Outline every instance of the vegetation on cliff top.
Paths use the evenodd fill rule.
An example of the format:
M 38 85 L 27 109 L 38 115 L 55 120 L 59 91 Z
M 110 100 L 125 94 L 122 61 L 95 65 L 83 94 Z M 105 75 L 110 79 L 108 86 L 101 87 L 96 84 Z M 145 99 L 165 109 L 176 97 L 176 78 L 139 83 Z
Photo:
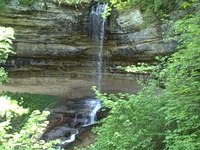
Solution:
M 108 8 L 107 6 L 107 13 L 103 16 L 108 16 L 111 14 L 112 8 L 116 8 L 120 11 L 123 11 L 129 9 L 138 9 L 144 14 L 145 20 L 149 23 L 151 23 L 155 21 L 155 20 L 168 19 L 170 15 L 168 14 L 170 13 L 174 11 L 175 11 L 188 8 L 194 3 L 198 1 L 198 0 L 157 0 L 116 0 L 110 0 L 109 3 L 110 4 Z M 107 0 L 103 0 L 105 1 Z
M 48 2 L 52 2 L 59 5 L 63 5 L 76 6 L 80 5 L 84 3 L 89 3 L 92 1 L 90 0 L 51 0 Z M 44 0 L 19 0 L 15 2 L 17 7 L 17 5 L 21 6 L 30 7 L 34 5 L 34 4 L 41 3 L 42 5 L 46 3 L 48 1 Z M 5 6 L 10 4 L 12 0 L 0 0 L 0 8 L 4 8 Z

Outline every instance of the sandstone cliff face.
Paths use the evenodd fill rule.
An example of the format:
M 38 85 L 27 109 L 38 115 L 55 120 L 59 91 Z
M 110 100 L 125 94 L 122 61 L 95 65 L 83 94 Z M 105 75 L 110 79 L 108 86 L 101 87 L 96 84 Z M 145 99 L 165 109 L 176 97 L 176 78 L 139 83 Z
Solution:
M 47 69 L 61 69 L 64 67 L 69 70 L 75 66 L 80 67 L 84 64 L 85 67 L 89 64 L 86 57 L 90 57 L 91 50 L 91 46 L 90 41 L 88 37 L 88 27 L 89 5 L 86 5 L 80 8 L 70 7 L 66 6 L 62 7 L 49 2 L 47 2 L 43 5 L 30 7 L 24 7 L 18 6 L 12 7 L 12 3 L 10 7 L 0 11 L 0 18 L 1 22 L 0 25 L 5 26 L 10 26 L 14 28 L 15 32 L 15 39 L 13 44 L 16 55 L 13 55 L 9 60 L 7 64 L 8 68 L 10 68 L 15 71 L 25 71 L 30 70 L 30 71 Z
M 0 11 L 0 18 L 2 26 L 12 26 L 15 30 L 15 35 L 16 39 L 14 42 L 14 47 L 17 53 L 17 56 L 25 56 L 29 57 L 34 56 L 42 57 L 59 56 L 67 57 L 71 55 L 74 55 L 82 53 L 87 50 L 86 46 L 88 46 L 88 13 L 89 9 L 84 7 L 79 11 L 78 9 L 71 7 L 65 7 L 57 6 L 52 3 L 46 3 L 44 7 L 37 9 L 18 7 L 14 9 L 6 9 Z
M 46 70 L 59 70 L 66 71 L 71 77 L 77 77 L 77 74 L 84 74 L 90 76 L 95 72 L 96 61 L 95 60 L 96 50 L 93 46 L 89 37 L 89 15 L 91 8 L 91 4 L 86 4 L 78 8 L 66 6 L 64 7 L 58 6 L 48 1 L 42 4 L 38 4 L 28 8 L 17 6 L 16 8 L 16 0 L 13 0 L 9 8 L 0 11 L 0 26 L 12 26 L 15 30 L 15 36 L 14 47 L 16 54 L 10 58 L 6 66 L 14 71 L 32 71 L 32 72 L 45 69 Z M 175 45 L 172 43 L 167 43 L 162 40 L 162 30 L 160 30 L 160 26 L 153 26 L 143 29 L 138 28 L 143 22 L 143 17 L 139 10 L 128 10 L 125 12 L 117 14 L 113 13 L 108 22 L 108 26 L 106 30 L 107 34 L 105 39 L 104 54 L 104 67 L 105 71 L 109 72 L 109 69 L 118 65 L 124 66 L 144 61 L 151 61 L 154 56 L 158 54 L 164 54 L 171 53 L 174 49 Z
M 124 12 L 112 15 L 110 19 L 109 32 L 109 37 L 107 45 L 108 45 L 108 51 L 110 52 L 110 56 L 118 60 L 124 60 L 131 61 L 135 60 L 135 62 L 151 61 L 156 55 L 165 55 L 173 52 L 176 46 L 176 43 L 170 42 L 164 42 L 163 37 L 164 33 L 167 29 L 162 28 L 164 27 L 163 25 L 153 24 L 149 25 L 145 28 L 141 28 L 141 26 L 144 22 L 144 20 L 143 16 L 139 10 L 135 9 L 136 10 L 131 10 L 129 9 Z

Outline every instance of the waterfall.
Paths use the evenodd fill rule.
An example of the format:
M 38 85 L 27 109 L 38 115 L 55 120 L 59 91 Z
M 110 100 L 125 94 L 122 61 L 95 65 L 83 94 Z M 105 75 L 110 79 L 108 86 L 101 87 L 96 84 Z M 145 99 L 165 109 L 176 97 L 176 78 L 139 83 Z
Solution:
M 55 119 L 51 120 L 45 132 L 42 136 L 42 140 L 48 141 L 56 139 L 61 139 L 61 143 L 57 145 L 56 150 L 60 150 L 65 147 L 66 147 L 75 140 L 77 135 L 82 132 L 87 130 L 89 126 L 96 124 L 99 118 L 99 116 L 97 116 L 98 112 L 101 110 L 102 106 L 101 100 L 97 99 L 91 97 L 91 98 L 80 99 L 80 100 L 69 101 L 64 104 L 61 105 L 64 107 L 58 106 L 52 110 L 51 110 L 54 114 Z
M 101 90 L 102 72 L 103 54 L 103 46 L 104 38 L 105 26 L 105 22 L 106 20 L 102 17 L 102 13 L 105 13 L 106 9 L 108 4 L 106 3 L 101 4 L 99 2 L 97 6 L 93 6 L 90 15 L 90 34 L 93 41 L 97 47 L 98 52 L 97 57 L 97 68 L 96 72 L 97 80 L 97 88 L 100 92 Z
M 89 126 L 95 124 L 97 121 L 96 115 L 98 111 L 102 106 L 101 101 L 97 99 L 88 99 L 86 102 L 86 106 L 87 104 L 90 108 L 89 109 L 90 111 L 85 114 L 85 119 L 83 120 L 85 120 L 83 125 L 81 126 L 84 127 Z
M 46 132 L 46 137 L 53 139 L 60 138 L 65 140 L 60 144 L 58 146 L 56 150 L 61 150 L 63 146 L 67 145 L 75 140 L 76 136 L 79 132 L 78 128 L 75 125 L 79 125 L 79 127 L 86 127 L 95 124 L 97 121 L 97 115 L 98 111 L 102 108 L 102 104 L 100 100 L 99 99 L 89 98 L 90 99 L 81 100 L 81 102 L 76 102 L 73 106 L 71 102 L 71 107 L 76 109 L 74 110 L 75 114 L 73 119 L 74 127 L 73 125 L 74 129 L 69 129 L 70 122 L 66 121 L 64 126 L 59 126 L 57 131 L 55 128 L 47 133 Z M 105 28 L 105 24 L 106 20 L 102 17 L 102 13 L 105 13 L 108 4 L 106 3 L 98 3 L 98 5 L 97 6 L 93 6 L 90 15 L 90 34 L 93 42 L 94 42 L 97 51 L 97 67 L 96 71 L 97 83 L 97 88 L 100 92 L 101 90 L 102 75 L 103 53 L 104 34 Z M 68 131 L 67 138 L 64 132 L 65 130 L 65 128 Z M 84 118 L 80 118 L 80 115 L 81 113 L 81 115 Z M 60 130 L 59 129 L 63 127 L 64 129 Z M 69 132 L 68 130 L 70 130 L 70 136 L 69 134 L 68 136 Z M 82 112 L 79 114 L 79 111 L 83 111 Z M 65 125 L 66 125 L 68 126 L 66 128 Z
M 70 143 L 74 141 L 76 137 L 76 136 L 79 132 L 79 131 L 75 129 L 71 131 L 75 132 L 73 134 L 72 132 L 69 138 L 62 142 L 62 144 Z
M 68 144 L 72 142 L 76 139 L 76 135 L 80 132 L 76 129 L 72 129 L 71 132 L 71 133 L 70 137 L 65 140 L 60 144 L 59 144 L 55 150 L 62 150 L 63 149 L 63 145 L 64 145 Z

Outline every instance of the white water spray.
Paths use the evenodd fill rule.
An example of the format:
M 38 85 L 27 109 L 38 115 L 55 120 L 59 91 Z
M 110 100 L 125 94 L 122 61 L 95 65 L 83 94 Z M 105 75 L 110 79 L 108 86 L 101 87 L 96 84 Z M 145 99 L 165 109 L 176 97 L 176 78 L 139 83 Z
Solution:
M 84 127 L 89 126 L 95 124 L 97 121 L 97 116 L 96 118 L 97 113 L 102 106 L 101 101 L 97 99 L 88 99 L 90 100 L 86 101 L 87 105 L 91 107 L 90 108 L 91 111 L 85 114 L 85 120 L 83 125 L 81 126 Z

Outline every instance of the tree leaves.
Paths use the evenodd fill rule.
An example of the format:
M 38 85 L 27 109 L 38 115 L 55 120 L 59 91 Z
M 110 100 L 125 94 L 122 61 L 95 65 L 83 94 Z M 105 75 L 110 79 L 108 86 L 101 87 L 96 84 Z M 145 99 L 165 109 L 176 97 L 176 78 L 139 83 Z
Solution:
M 196 2 L 193 7 L 192 5 L 189 6 L 195 8 L 195 12 L 188 14 L 183 18 L 176 21 L 173 27 L 173 32 L 179 35 L 179 51 L 174 54 L 168 59 L 164 58 L 161 64 L 155 67 L 153 74 L 156 78 L 149 81 L 149 83 L 136 95 L 130 95 L 126 94 L 126 96 L 114 95 L 107 95 L 96 92 L 99 98 L 103 100 L 104 105 L 112 109 L 110 116 L 103 120 L 103 125 L 96 130 L 98 134 L 97 142 L 91 147 L 91 150 L 157 150 L 164 149 L 177 150 L 181 149 L 188 150 L 196 150 L 200 149 L 200 84 L 199 85 L 200 77 L 200 37 L 199 39 L 200 31 L 200 3 Z M 159 82 L 165 85 L 164 89 L 158 88 Z
M 0 25 L 0 64 L 5 63 L 6 59 L 7 59 L 9 54 L 13 53 L 13 50 L 12 52 L 10 44 L 12 44 L 12 40 L 14 39 L 14 30 L 12 28 L 8 28 L 2 27 Z M 7 79 L 7 75 L 3 68 L 1 66 L 0 68 L 0 84 Z

